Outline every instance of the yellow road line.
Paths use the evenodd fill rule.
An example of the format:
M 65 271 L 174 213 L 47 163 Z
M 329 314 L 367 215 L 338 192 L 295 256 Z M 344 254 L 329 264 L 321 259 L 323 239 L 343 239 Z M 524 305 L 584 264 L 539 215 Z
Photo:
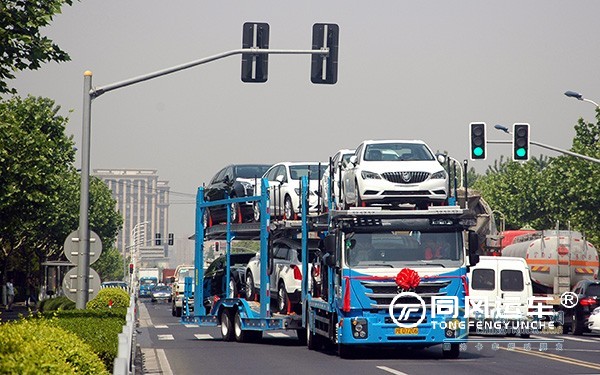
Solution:
M 509 348 L 500 347 L 500 349 L 507 351 L 512 351 L 516 352 L 553 360 L 569 364 L 574 365 L 585 367 L 597 370 L 600 370 L 600 366 L 599 364 L 562 356 L 546 352 L 527 351 L 527 350 L 519 348 L 507 349 Z

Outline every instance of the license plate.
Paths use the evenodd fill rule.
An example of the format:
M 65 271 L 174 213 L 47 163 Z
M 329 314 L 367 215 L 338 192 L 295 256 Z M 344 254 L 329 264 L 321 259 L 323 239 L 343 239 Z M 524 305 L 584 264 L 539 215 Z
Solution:
M 405 327 L 398 327 L 396 328 L 395 329 L 395 334 L 400 335 L 417 335 L 418 333 L 418 327 L 407 328 Z

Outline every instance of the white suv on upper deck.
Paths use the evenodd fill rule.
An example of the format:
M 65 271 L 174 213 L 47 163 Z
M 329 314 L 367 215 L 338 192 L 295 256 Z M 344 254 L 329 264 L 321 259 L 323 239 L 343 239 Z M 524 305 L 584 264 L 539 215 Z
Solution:
M 430 204 L 443 204 L 447 197 L 448 181 L 448 175 L 427 144 L 419 140 L 365 140 L 357 147 L 356 154 L 351 159 L 344 174 L 343 189 L 342 194 L 345 206 L 361 206 L 369 204 L 393 204 L 412 203 L 420 207 L 425 207 Z

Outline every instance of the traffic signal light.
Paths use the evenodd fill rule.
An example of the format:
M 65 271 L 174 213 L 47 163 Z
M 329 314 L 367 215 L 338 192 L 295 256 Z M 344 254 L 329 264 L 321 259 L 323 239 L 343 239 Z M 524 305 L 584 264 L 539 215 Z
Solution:
M 486 160 L 486 123 L 470 123 L 470 160 Z
M 168 236 L 168 244 L 169 246 L 173 246 L 174 242 L 174 235 L 173 233 L 169 233 Z
M 134 269 L 134 265 L 135 264 L 131 263 L 129 265 L 129 273 L 132 274 L 133 274 Z
M 516 123 L 513 126 L 513 160 L 518 161 L 526 161 L 530 159 L 529 148 L 530 143 L 529 136 L 529 124 L 525 123 L 520 124 Z
M 241 81 L 248 83 L 263 83 L 267 81 L 268 75 L 268 54 L 260 54 L 242 53 L 242 60 Z M 246 22 L 243 26 L 242 48 L 246 49 L 250 48 L 269 49 L 269 25 L 265 23 Z
M 327 57 L 319 54 L 313 54 L 311 60 L 311 82 L 317 84 L 334 84 L 337 82 L 338 66 L 339 27 L 337 24 L 329 24 L 317 23 L 313 25 L 312 46 L 312 50 L 319 50 L 323 48 L 329 48 L 329 53 Z
M 156 233 L 155 236 L 155 244 L 156 246 L 160 246 L 162 243 L 162 238 L 160 233 Z

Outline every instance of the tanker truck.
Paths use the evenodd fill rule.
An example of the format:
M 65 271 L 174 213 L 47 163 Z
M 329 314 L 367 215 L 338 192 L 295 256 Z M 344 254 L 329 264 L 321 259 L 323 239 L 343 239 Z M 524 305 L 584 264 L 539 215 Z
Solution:
M 514 237 L 512 244 L 505 246 L 501 252 L 501 256 L 517 257 L 524 258 L 530 269 L 534 296 L 551 297 L 546 303 L 552 305 L 555 311 L 562 311 L 563 307 L 560 303 L 560 297 L 563 293 L 568 292 L 580 281 L 586 279 L 592 280 L 598 277 L 599 261 L 598 253 L 594 245 L 587 241 L 581 233 L 568 230 L 545 230 L 543 231 L 534 231 Z M 570 325 L 568 319 L 571 314 L 565 314 L 564 328 Z

